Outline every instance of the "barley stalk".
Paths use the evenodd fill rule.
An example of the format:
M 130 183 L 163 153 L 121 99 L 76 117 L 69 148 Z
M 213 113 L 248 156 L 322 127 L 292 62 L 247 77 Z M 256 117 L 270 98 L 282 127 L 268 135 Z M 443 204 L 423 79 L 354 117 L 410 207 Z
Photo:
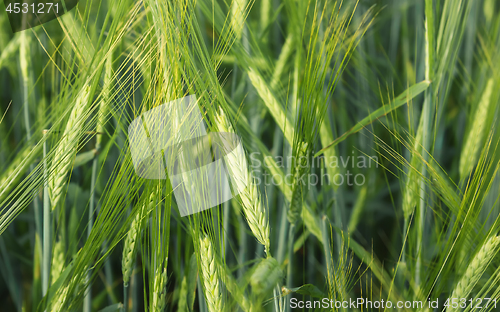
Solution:
M 217 269 L 215 255 L 212 245 L 208 237 L 205 237 L 200 240 L 201 273 L 202 273 L 205 295 L 209 312 L 219 312 L 222 310 L 222 306 L 221 291 L 219 283 L 219 273 Z
M 463 148 L 460 159 L 459 170 L 461 179 L 465 179 L 471 172 L 477 162 L 478 154 L 481 144 L 489 112 L 489 108 L 491 103 L 491 99 L 494 83 L 494 79 L 490 78 L 484 91 L 474 116 L 472 125 Z
M 56 149 L 51 168 L 51 174 L 49 180 L 49 194 L 52 206 L 54 210 L 61 198 L 63 189 L 66 181 L 66 175 L 70 169 L 72 161 L 77 149 L 79 135 L 84 125 L 89 104 L 89 99 L 90 87 L 86 84 L 80 92 L 76 100 L 75 105 L 72 110 L 61 139 Z
M 260 193 L 249 172 L 248 171 L 245 157 L 236 157 L 235 153 L 229 153 L 226 157 L 226 165 L 232 174 L 238 190 L 242 190 L 240 194 L 243 210 L 249 226 L 252 232 L 259 242 L 265 247 L 266 253 L 269 253 L 270 241 L 270 233 L 268 221 L 262 204 Z M 226 117 L 222 109 L 219 109 L 218 115 L 216 117 L 216 123 L 220 131 L 224 131 L 230 133 L 234 133 L 234 129 Z
M 500 236 L 493 236 L 486 241 L 475 256 L 474 256 L 462 277 L 460 279 L 452 294 L 451 298 L 468 298 L 473 289 L 494 257 L 497 253 L 500 242 Z M 457 311 L 459 309 L 453 309 L 450 305 L 446 311 L 448 312 Z

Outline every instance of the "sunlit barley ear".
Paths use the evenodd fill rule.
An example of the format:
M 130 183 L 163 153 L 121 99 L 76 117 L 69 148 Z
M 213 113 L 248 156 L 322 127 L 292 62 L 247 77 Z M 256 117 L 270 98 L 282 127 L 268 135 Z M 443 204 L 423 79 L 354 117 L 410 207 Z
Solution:
M 291 144 L 293 143 L 294 131 L 293 124 L 288 118 L 285 113 L 284 109 L 282 108 L 265 81 L 262 78 L 257 71 L 252 68 L 247 72 L 250 81 L 264 102 L 266 106 L 275 120 L 277 124 L 283 132 L 285 137 L 287 141 Z
M 49 195 L 53 209 L 55 209 L 61 198 L 64 187 L 66 182 L 67 176 L 72 164 L 72 161 L 77 151 L 78 141 L 79 136 L 82 129 L 85 124 L 89 105 L 90 86 L 85 85 L 78 95 L 75 105 L 72 110 L 61 139 L 56 149 L 52 163 L 48 185 L 49 183 Z
M 200 238 L 201 274 L 202 272 L 203 282 L 208 309 L 211 312 L 222 312 L 222 303 L 220 283 L 220 276 L 217 268 L 215 256 L 211 242 L 208 237 Z
M 182 312 L 189 311 L 188 306 L 187 300 L 188 294 L 188 285 L 187 280 L 185 275 L 181 283 L 181 287 L 179 296 L 178 307 L 177 311 Z
M 251 174 L 248 170 L 245 156 L 241 153 L 228 153 L 226 156 L 226 165 L 229 170 L 238 190 L 241 190 L 240 195 L 243 210 L 248 224 L 253 234 L 260 243 L 265 247 L 266 253 L 269 253 L 270 241 L 270 232 L 267 217 L 262 202 L 260 192 L 257 186 L 254 182 Z M 220 108 L 216 117 L 216 123 L 219 131 L 234 133 L 234 129 L 226 117 L 222 109 Z
M 123 252 L 122 255 L 122 267 L 123 283 L 125 287 L 127 287 L 131 277 L 136 253 L 136 246 L 139 239 L 141 228 L 141 221 L 149 212 L 154 202 L 155 193 L 154 192 L 150 195 L 149 202 L 142 204 L 141 211 L 137 212 L 132 222 L 129 230 L 125 239 Z
M 152 311 L 157 312 L 164 312 L 166 305 L 166 296 L 167 276 L 167 272 L 165 267 L 163 271 L 157 270 L 154 279 L 152 305 Z
M 497 254 L 500 243 L 500 236 L 493 236 L 486 241 L 475 256 L 472 259 L 469 265 L 460 279 L 450 298 L 468 298 L 474 287 L 480 279 L 495 255 Z M 457 311 L 460 309 L 454 309 L 451 305 L 447 307 L 447 312 Z
M 127 236 L 125 240 L 123 252 L 122 257 L 122 267 L 123 283 L 126 288 L 129 283 L 133 268 L 134 258 L 135 260 L 136 243 L 140 229 L 141 218 L 141 214 L 137 213 L 134 219 L 131 224 L 130 230 L 128 231 Z
M 307 151 L 308 143 L 302 143 L 297 156 L 297 161 L 295 171 L 293 186 L 292 196 L 292 200 L 290 204 L 290 208 L 287 213 L 288 220 L 291 224 L 295 224 L 301 215 L 302 209 L 303 183 L 301 179 L 302 175 L 305 170 L 305 166 L 307 166 Z
M 54 312 L 58 312 L 63 311 L 64 306 L 69 295 L 69 285 L 67 285 L 62 288 L 59 288 L 56 293 L 52 301 L 51 311 Z
M 53 253 L 50 278 L 51 282 L 50 281 L 51 285 L 55 282 L 56 282 L 64 268 L 64 247 L 61 239 L 54 244 L 54 248 Z
M 49 311 L 54 312 L 68 311 L 66 304 L 71 303 L 72 296 L 73 298 L 73 293 L 70 293 L 70 289 L 73 284 L 78 284 L 72 287 L 75 291 L 78 287 L 83 286 L 83 279 L 74 276 L 68 284 L 62 284 L 56 292 L 50 303 L 51 307 Z
M 413 146 L 414 150 L 406 179 L 406 186 L 404 190 L 403 197 L 403 201 L 402 206 L 405 220 L 409 220 L 409 219 L 415 208 L 417 202 L 419 198 L 419 193 L 420 187 L 419 183 L 420 179 L 419 172 L 420 172 L 422 163 L 420 157 L 416 154 L 421 152 L 423 150 L 420 146 L 422 138 L 423 127 L 419 125 L 418 129 Z
M 21 72 L 24 83 L 27 83 L 29 76 L 29 60 L 31 59 L 30 54 L 30 50 L 31 38 L 29 34 L 25 32 L 22 32 L 20 36 L 21 36 L 20 45 L 20 61 L 19 59 L 20 64 Z
M 244 27 L 244 22 L 246 18 L 245 14 L 246 12 L 247 0 L 233 0 L 231 6 L 231 25 L 233 29 L 235 36 L 237 39 L 241 39 Z
M 6 63 L 10 57 L 11 57 L 17 52 L 19 47 L 21 43 L 21 35 L 24 33 L 18 33 L 14 35 L 14 36 L 2 50 L 2 52 L 0 55 L 0 68 L 3 67 L 4 63 Z
M 491 77 L 482 96 L 473 119 L 472 125 L 465 141 L 460 158 L 459 170 L 461 179 L 466 179 L 476 164 L 479 156 L 479 149 L 481 148 L 483 140 L 482 140 L 486 124 L 490 110 L 489 110 L 491 99 L 494 83 L 494 79 Z
M 99 152 L 102 142 L 102 138 L 105 130 L 106 119 L 108 115 L 111 95 L 112 85 L 112 53 L 110 53 L 106 60 L 105 66 L 104 85 L 102 93 L 102 97 L 99 104 L 99 108 L 97 122 L 96 133 L 96 148 Z

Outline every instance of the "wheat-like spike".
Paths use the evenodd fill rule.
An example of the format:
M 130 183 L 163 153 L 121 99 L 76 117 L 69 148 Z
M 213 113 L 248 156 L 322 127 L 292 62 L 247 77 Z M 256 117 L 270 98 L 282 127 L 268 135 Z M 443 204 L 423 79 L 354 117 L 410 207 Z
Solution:
M 149 202 L 142 205 L 141 210 L 137 213 L 132 222 L 129 230 L 125 239 L 123 252 L 122 255 L 122 268 L 123 282 L 125 287 L 127 287 L 133 270 L 133 266 L 136 253 L 136 244 L 139 238 L 141 227 L 141 220 L 146 217 L 143 215 L 148 215 L 151 210 L 151 207 L 154 203 L 154 198 L 155 194 L 154 192 L 150 194 Z
M 134 260 L 135 256 L 136 246 L 136 241 L 138 240 L 138 236 L 140 229 L 141 218 L 141 214 L 139 212 L 135 217 L 131 224 L 130 230 L 128 231 L 127 236 L 125 240 L 123 252 L 122 257 L 122 268 L 123 282 L 125 287 L 127 287 L 132 273 Z
M 303 186 L 302 176 L 306 168 L 305 167 L 307 163 L 307 148 L 308 144 L 303 142 L 300 147 L 297 159 L 297 164 L 295 170 L 294 178 L 292 195 L 292 199 L 290 204 L 290 208 L 287 213 L 287 218 L 291 224 L 295 224 L 300 217 L 302 210 L 302 200 Z
M 167 276 L 167 272 L 165 267 L 162 272 L 157 269 L 154 279 L 154 286 L 152 304 L 152 311 L 157 312 L 164 312 L 166 305 L 166 294 Z
M 8 186 L 13 183 L 20 177 L 29 166 L 38 155 L 30 147 L 26 147 L 18 153 L 16 158 L 12 161 L 0 177 L 0 197 L 2 196 L 5 190 L 8 190 Z
M 495 0 L 485 0 L 483 6 L 483 12 L 487 23 L 490 23 L 496 11 L 495 10 Z
M 482 276 L 484 272 L 494 257 L 497 253 L 500 242 L 500 236 L 493 236 L 486 241 L 475 256 L 473 258 L 463 275 L 460 279 L 452 294 L 451 298 L 468 298 L 469 295 L 474 287 Z M 457 311 L 459 309 L 453 309 L 450 305 L 446 311 L 448 312 Z
M 20 33 L 16 33 L 12 39 L 9 42 L 2 50 L 0 56 L 0 68 L 2 68 L 4 63 L 13 55 L 19 47 L 20 45 L 22 32 Z
M 106 60 L 105 67 L 104 85 L 102 93 L 102 97 L 99 106 L 99 108 L 96 131 L 97 132 L 96 141 L 96 150 L 99 151 L 101 146 L 102 140 L 102 136 L 104 132 L 104 127 L 106 123 L 106 119 L 108 111 L 108 106 L 110 102 L 110 97 L 112 85 L 112 53 L 110 53 Z
M 489 110 L 494 83 L 494 79 L 490 77 L 473 119 L 473 123 L 466 140 L 460 158 L 459 170 L 461 179 L 465 179 L 470 173 L 477 162 L 478 154 L 480 148 Z
M 51 270 L 51 286 L 58 279 L 60 275 L 63 270 L 64 264 L 64 248 L 62 240 L 59 240 L 59 241 L 55 243 L 53 253 L 52 263 Z
M 233 28 L 235 36 L 238 40 L 241 39 L 244 26 L 244 22 L 246 18 L 245 14 L 246 12 L 247 0 L 234 0 L 232 1 L 231 10 L 231 27 Z
M 67 285 L 62 288 L 61 288 L 57 291 L 55 296 L 52 300 L 51 311 L 54 312 L 58 312 L 63 311 L 63 308 L 65 304 L 69 294 L 69 285 Z
M 403 196 L 403 211 L 405 220 L 408 220 L 410 216 L 413 212 L 416 206 L 417 202 L 419 198 L 419 189 L 420 191 L 419 182 L 419 174 L 421 167 L 421 158 L 416 154 L 423 150 L 420 145 L 423 133 L 423 127 L 421 121 L 417 131 L 417 134 L 413 145 L 414 151 L 411 158 L 410 167 L 408 171 L 406 185 Z
M 184 276 L 182 281 L 181 284 L 181 289 L 179 294 L 179 298 L 177 311 L 180 312 L 184 312 L 189 311 L 188 306 L 187 300 L 188 292 L 188 288 L 186 276 Z
M 30 52 L 30 47 L 31 39 L 28 32 L 23 32 L 21 33 L 20 48 L 20 61 L 19 59 L 20 64 L 21 72 L 23 80 L 26 83 L 28 80 L 29 76 L 28 63 L 30 59 L 31 61 Z
M 294 47 L 293 43 L 294 41 L 292 32 L 287 37 L 282 47 L 281 52 L 277 61 L 272 75 L 271 84 L 271 90 L 276 90 L 281 79 L 281 77 L 292 53 L 293 53 L 295 47 Z
M 251 277 L 250 282 L 251 283 L 253 292 L 257 294 L 263 294 L 269 291 L 276 286 L 279 281 L 283 278 L 283 272 L 277 260 L 271 257 L 262 260 L 257 266 Z
M 200 239 L 201 272 L 203 277 L 203 281 L 207 303 L 208 308 L 210 312 L 220 312 L 222 308 L 221 291 L 219 283 L 220 279 L 216 264 L 215 254 L 211 243 L 208 237 Z
M 248 224 L 252 232 L 257 239 L 266 248 L 266 254 L 269 250 L 270 244 L 270 233 L 268 221 L 262 204 L 260 193 L 248 170 L 245 157 L 240 155 L 237 153 L 228 153 L 226 156 L 226 165 L 231 173 L 238 190 L 244 190 L 240 192 L 240 196 L 244 213 Z M 234 133 L 234 129 L 226 117 L 222 109 L 219 109 L 219 113 L 216 117 L 216 123 L 219 131 L 224 131 L 230 133 Z
M 55 312 L 67 311 L 67 307 L 65 307 L 66 303 L 72 298 L 73 293 L 70 294 L 70 288 L 74 283 L 79 285 L 75 285 L 73 289 L 77 287 L 82 284 L 83 279 L 79 276 L 74 276 L 68 284 L 63 284 L 56 292 L 50 304 L 51 306 L 50 311 Z
M 89 105 L 90 86 L 85 85 L 80 92 L 76 100 L 76 102 L 71 113 L 62 137 L 56 149 L 52 163 L 51 174 L 48 181 L 49 191 L 49 196 L 54 210 L 61 198 L 62 193 L 66 180 L 66 175 L 70 169 L 73 158 L 77 151 L 77 148 L 79 135 L 86 120 L 85 116 Z
M 259 95 L 275 120 L 277 124 L 283 132 L 287 141 L 291 144 L 293 144 L 294 130 L 293 125 L 288 118 L 284 110 L 280 105 L 271 91 L 260 75 L 254 70 L 250 67 L 248 74 L 250 81 L 257 91 Z

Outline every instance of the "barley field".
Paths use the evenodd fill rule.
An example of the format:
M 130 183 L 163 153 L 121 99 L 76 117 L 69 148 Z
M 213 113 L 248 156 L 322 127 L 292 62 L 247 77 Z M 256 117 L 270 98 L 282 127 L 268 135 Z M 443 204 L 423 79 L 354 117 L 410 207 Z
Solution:
M 65 11 L 51 21 L 20 31 L 13 26 L 14 10 L 24 0 L 4 0 L 0 6 L 0 311 L 156 311 L 206 312 L 377 311 L 500 311 L 500 69 L 500 2 L 496 0 L 83 0 L 70 4 L 54 0 Z

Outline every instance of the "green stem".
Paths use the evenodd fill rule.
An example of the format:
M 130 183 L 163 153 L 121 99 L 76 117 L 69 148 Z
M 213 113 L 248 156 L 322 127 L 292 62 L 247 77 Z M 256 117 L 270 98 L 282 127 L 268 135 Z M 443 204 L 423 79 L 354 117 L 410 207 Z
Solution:
M 331 280 L 335 280 L 334 276 L 334 272 L 332 256 L 330 245 L 329 228 L 329 222 L 327 216 L 323 216 L 322 221 L 322 228 L 321 228 L 323 243 L 325 258 L 326 265 L 327 269 L 327 280 L 330 292 L 332 292 L 334 286 Z
M 43 247 L 42 264 L 42 295 L 45 296 L 48 290 L 49 284 L 51 252 L 51 218 L 51 210 L 48 191 L 48 176 L 47 153 L 47 144 L 46 139 L 43 144 L 44 175 L 44 187 L 43 210 L 43 242 L 42 249 Z
M 420 183 L 420 200 L 418 208 L 417 239 L 417 257 L 415 274 L 416 296 L 420 293 L 423 250 L 423 245 L 425 229 L 426 186 L 425 182 L 426 176 L 426 164 L 429 158 L 430 142 L 430 137 L 432 128 L 434 109 L 432 95 L 432 85 L 425 92 L 425 99 L 421 118 L 423 118 L 422 147 L 422 167 Z M 433 80 L 434 56 L 434 25 L 433 0 L 425 0 L 426 29 L 425 36 L 425 66 L 425 80 Z
M 95 205 L 95 188 L 97 172 L 98 159 L 97 154 L 93 160 L 92 170 L 91 177 L 91 189 L 88 216 L 87 239 L 90 237 L 93 225 L 93 217 Z M 83 312 L 91 312 L 92 300 L 91 286 L 89 284 L 91 277 L 91 272 L 92 271 L 88 270 L 86 278 L 86 284 L 88 284 L 88 287 L 85 294 L 84 303 L 84 307 Z
M 123 285 L 123 310 L 124 312 L 128 311 L 128 286 Z
M 295 223 L 291 223 L 289 228 L 288 239 L 288 256 L 287 277 L 287 289 L 291 289 L 293 285 L 292 273 L 293 265 L 292 261 L 294 254 L 293 247 L 294 249 L 294 241 Z M 290 305 L 286 305 L 286 310 L 287 312 L 291 311 L 291 307 Z

